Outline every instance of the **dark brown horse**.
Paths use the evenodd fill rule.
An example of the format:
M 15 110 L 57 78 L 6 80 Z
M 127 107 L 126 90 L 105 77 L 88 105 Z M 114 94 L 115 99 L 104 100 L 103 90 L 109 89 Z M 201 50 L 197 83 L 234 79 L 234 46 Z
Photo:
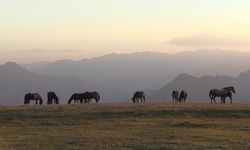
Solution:
M 179 103 L 185 103 L 187 98 L 187 92 L 183 90 L 182 90 L 179 97 Z
M 47 104 L 59 104 L 59 99 L 55 93 L 56 92 L 48 92 L 47 95 L 47 100 L 48 98 Z
M 100 99 L 100 95 L 99 92 L 93 91 L 95 92 L 87 92 L 89 91 L 85 92 L 85 99 L 84 97 L 85 102 L 92 103 L 91 100 L 94 99 L 95 99 L 96 103 L 98 103 Z
M 179 92 L 177 91 L 173 91 L 172 94 L 173 103 L 177 103 L 179 100 Z
M 140 103 L 145 103 L 145 95 L 143 91 L 139 91 L 135 92 L 132 99 L 133 101 L 133 103 L 139 103 L 140 100 L 142 102 Z
M 24 98 L 24 103 L 25 105 L 30 103 L 31 100 L 35 100 L 36 102 L 36 106 L 38 101 L 39 101 L 39 104 L 42 105 L 43 104 L 43 100 L 41 96 L 37 93 L 27 93 Z
M 88 92 L 88 91 L 84 93 L 74 93 L 70 98 L 68 101 L 68 104 L 72 104 L 70 103 L 74 100 L 75 103 L 80 103 L 78 102 L 83 103 L 91 103 L 91 100 L 94 99 L 95 99 L 95 100 L 97 104 L 100 100 L 100 94 L 97 92 Z
M 83 95 L 86 93 L 74 93 L 70 98 L 68 101 L 68 105 L 69 103 L 70 105 L 73 100 L 75 103 L 79 103 L 79 102 L 83 103 L 83 100 L 85 96 Z

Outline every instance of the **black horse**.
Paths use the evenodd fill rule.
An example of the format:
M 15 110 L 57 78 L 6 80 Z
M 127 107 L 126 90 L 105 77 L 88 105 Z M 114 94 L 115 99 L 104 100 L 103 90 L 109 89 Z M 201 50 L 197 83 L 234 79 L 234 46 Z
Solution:
M 222 89 L 211 89 L 209 93 L 209 96 L 211 100 L 211 105 L 214 101 L 215 104 L 216 102 L 215 98 L 217 97 L 221 97 L 221 103 L 225 103 L 226 98 L 228 97 L 230 98 L 230 102 L 232 105 L 232 92 L 235 93 L 235 91 L 234 87 L 226 87 Z
M 83 103 L 91 103 L 91 100 L 94 99 L 95 99 L 95 100 L 97 104 L 100 100 L 100 95 L 99 93 L 95 91 L 96 92 L 88 92 L 88 91 L 84 93 L 74 93 L 70 98 L 68 101 L 68 104 L 72 104 L 70 103 L 74 100 L 75 103 L 80 103 L 78 102 Z
M 179 103 L 185 103 L 187 98 L 187 92 L 183 90 L 182 90 L 179 97 Z
M 74 93 L 70 98 L 68 101 L 68 105 L 69 103 L 70 105 L 73 100 L 75 103 L 79 103 L 79 102 L 83 103 L 83 100 L 85 96 L 83 95 L 86 93 Z
M 142 102 L 140 103 L 145 103 L 145 95 L 143 91 L 136 91 L 134 94 L 132 99 L 133 103 L 139 103 L 140 100 Z
M 173 103 L 177 103 L 179 99 L 179 92 L 177 91 L 172 91 L 172 95 Z
M 37 93 L 27 93 L 24 98 L 24 104 L 27 105 L 25 104 L 30 104 L 31 99 L 32 100 L 35 100 L 36 102 L 36 106 L 39 100 L 39 104 L 42 105 L 43 104 L 43 100 L 41 96 Z
M 47 104 L 59 104 L 59 99 L 55 93 L 56 92 L 49 92 L 47 93 L 47 97 L 48 101 L 47 99 Z

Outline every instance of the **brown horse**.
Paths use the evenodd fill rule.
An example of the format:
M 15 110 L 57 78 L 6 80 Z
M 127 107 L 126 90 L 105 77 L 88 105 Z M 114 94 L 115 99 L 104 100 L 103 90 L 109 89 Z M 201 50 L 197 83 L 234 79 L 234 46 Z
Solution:
M 27 93 L 24 98 L 24 103 L 25 105 L 30 103 L 30 100 L 35 100 L 36 101 L 36 105 L 37 105 L 37 101 L 39 100 L 39 104 L 42 105 L 43 104 L 43 100 L 41 96 L 37 93 Z
M 89 91 L 85 92 L 85 99 L 84 97 L 85 101 L 85 102 L 92 103 L 91 100 L 94 99 L 95 99 L 96 103 L 98 103 L 100 99 L 100 95 L 99 92 L 93 91 L 95 92 L 87 92 Z
M 140 103 L 145 103 L 145 95 L 143 91 L 136 91 L 133 96 L 132 101 L 133 99 L 133 103 L 139 103 L 140 100 L 142 102 Z

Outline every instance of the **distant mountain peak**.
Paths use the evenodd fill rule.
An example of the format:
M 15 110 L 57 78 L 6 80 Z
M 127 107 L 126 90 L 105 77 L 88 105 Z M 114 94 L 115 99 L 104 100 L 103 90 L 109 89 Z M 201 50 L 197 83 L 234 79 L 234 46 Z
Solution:
M 192 78 L 196 78 L 196 77 L 186 73 L 184 73 L 180 74 L 180 75 L 175 78 L 177 79 L 181 79 Z
M 12 61 L 6 63 L 3 65 L 17 65 L 17 66 L 19 65 L 15 62 L 10 62 Z
M 0 66 L 0 69 L 4 70 L 13 71 L 26 71 L 26 69 L 22 67 L 15 62 L 8 62 Z
M 237 78 L 241 78 L 250 77 L 250 70 L 245 71 L 247 72 L 243 72 L 238 75 Z

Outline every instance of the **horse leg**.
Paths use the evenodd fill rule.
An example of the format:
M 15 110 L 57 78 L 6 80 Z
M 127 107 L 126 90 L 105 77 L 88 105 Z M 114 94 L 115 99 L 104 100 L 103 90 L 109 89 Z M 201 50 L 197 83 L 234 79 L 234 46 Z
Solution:
M 213 96 L 213 100 L 216 105 L 216 98 L 217 97 Z

